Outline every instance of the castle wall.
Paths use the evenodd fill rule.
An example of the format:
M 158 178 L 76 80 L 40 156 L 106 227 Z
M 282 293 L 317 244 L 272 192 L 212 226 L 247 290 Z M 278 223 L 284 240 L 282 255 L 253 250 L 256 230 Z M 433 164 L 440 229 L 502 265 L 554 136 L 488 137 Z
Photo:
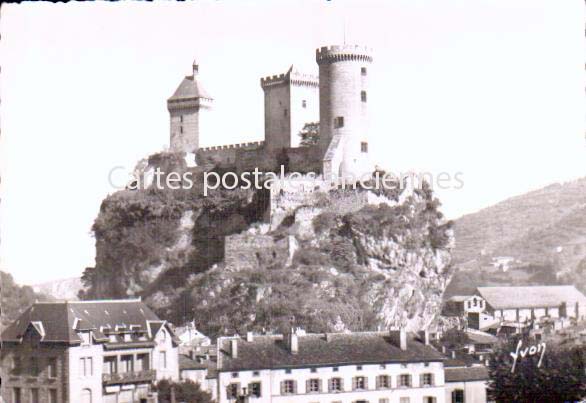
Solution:
M 210 163 L 225 168 L 233 167 L 237 165 L 237 160 L 239 152 L 246 151 L 261 153 L 264 142 L 260 141 L 258 142 L 254 142 L 208 147 L 199 149 L 196 155 L 197 161 L 199 165 Z
M 313 147 L 305 147 L 289 148 L 286 150 L 287 158 L 287 167 L 289 172 L 310 173 L 308 172 L 321 173 L 321 150 L 316 146 Z
M 283 265 L 290 261 L 295 248 L 295 243 L 293 237 L 285 237 L 281 239 L 276 239 L 269 235 L 265 235 L 245 233 L 227 236 L 225 240 L 225 262 L 228 267 L 240 269 L 253 269 L 261 266 L 269 266 L 274 264 Z

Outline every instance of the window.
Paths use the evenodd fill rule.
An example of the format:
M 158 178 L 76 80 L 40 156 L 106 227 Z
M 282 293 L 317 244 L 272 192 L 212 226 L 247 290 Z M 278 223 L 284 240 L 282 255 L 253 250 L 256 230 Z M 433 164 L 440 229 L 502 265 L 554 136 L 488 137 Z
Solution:
M 57 403 L 57 390 L 55 389 L 49 389 L 48 396 L 49 394 L 49 403 Z
M 167 356 L 165 351 L 161 351 L 159 354 L 159 360 L 160 368 L 167 368 Z
M 261 383 L 259 382 L 254 382 L 249 384 L 249 389 L 250 395 L 255 397 L 260 398 L 261 396 Z
M 472 302 L 470 301 L 468 301 L 468 308 L 472 308 Z
M 377 377 L 377 389 L 386 389 L 391 387 L 390 376 L 386 375 L 381 375 Z
M 408 397 L 401 397 L 400 399 L 400 403 L 410 403 L 410 398 Z
M 333 372 L 338 372 L 339 370 L 339 368 L 338 367 L 334 367 L 332 368 Z
M 361 142 L 361 152 L 366 153 L 368 152 L 368 143 L 366 142 Z
M 362 371 L 362 365 L 357 365 L 356 368 L 356 370 L 360 371 L 361 369 Z
M 311 368 L 311 373 L 317 373 L 317 368 Z
M 48 369 L 48 377 L 51 378 L 56 378 L 57 376 L 57 358 L 53 357 L 49 357 L 51 358 L 48 358 L 48 365 L 47 363 Z
M 258 371 L 253 371 L 253 376 L 260 376 L 260 372 Z
M 367 74 L 367 68 L 365 67 L 361 67 L 361 74 L 362 76 L 366 76 Z
M 13 402 L 16 403 L 22 403 L 22 395 L 21 388 L 15 387 L 12 391 L 13 398 Z
M 291 369 L 286 369 L 285 372 L 287 374 L 291 374 L 292 373 Z
M 30 399 L 31 403 L 39 403 L 39 389 L 37 388 L 31 388 L 30 391 Z
M 364 103 L 368 102 L 367 101 L 367 95 L 366 91 L 361 91 L 361 101 Z
M 118 373 L 117 372 L 117 358 L 114 356 L 106 356 L 104 357 L 103 366 L 103 373 L 110 374 Z
M 120 357 L 121 369 L 120 367 L 120 372 L 127 373 L 132 372 L 134 371 L 133 364 L 133 356 L 131 355 L 123 355 Z
M 292 394 L 296 393 L 296 382 L 293 380 L 286 380 L 281 382 L 281 394 Z
M 437 401 L 435 397 L 424 397 L 423 399 L 423 403 L 436 403 L 436 401 Z
M 284 116 L 287 117 L 288 115 L 288 109 L 284 109 L 283 113 L 284 111 Z
M 343 389 L 342 378 L 331 378 L 329 381 L 329 391 L 332 392 L 341 392 Z
M 180 118 L 180 122 L 183 123 L 183 115 L 182 115 L 178 118 Z
M 80 359 L 79 370 L 80 376 L 84 376 L 84 377 L 93 375 L 93 361 L 92 357 L 83 357 L 81 358 Z
M 232 378 L 237 378 L 239 375 L 239 373 L 237 372 L 232 372 L 231 375 Z
M 22 360 L 20 356 L 14 356 L 12 362 L 12 374 L 15 375 L 21 375 L 22 371 Z
M 232 383 L 227 386 L 227 399 L 236 399 L 238 396 L 239 388 L 239 384 L 237 383 Z
M 474 306 L 476 307 L 478 304 L 478 302 L 476 298 L 474 298 L 473 301 Z
M 30 375 L 33 377 L 38 377 L 39 375 L 39 364 L 38 357 L 34 356 L 33 355 L 30 359 Z
M 411 385 L 411 375 L 407 374 L 401 374 L 399 377 L 399 387 L 410 387 Z
M 341 116 L 339 117 L 334 118 L 334 128 L 340 128 L 344 127 L 344 117 Z
M 81 337 L 81 345 L 84 346 L 88 346 L 91 344 L 90 341 L 90 333 L 88 332 L 82 332 L 77 334 Z
M 141 354 L 137 354 L 135 365 L 135 371 L 145 371 L 150 369 L 149 354 L 145 353 Z
M 379 401 L 379 403 L 389 403 L 389 399 L 387 398 L 380 398 Z
M 421 386 L 433 386 L 434 381 L 433 376 L 433 374 L 429 373 L 425 373 L 421 375 L 421 381 L 420 379 Z
M 306 392 L 309 393 L 319 393 L 321 390 L 321 380 L 319 379 L 309 379 L 308 381 L 307 379 Z
M 358 376 L 353 378 L 353 390 L 363 390 L 367 389 L 367 378 L 362 376 Z
M 183 126 L 179 126 L 181 127 L 179 128 L 180 130 L 181 135 L 183 132 Z
M 379 367 L 379 369 L 386 369 L 386 365 L 385 364 L 381 364 Z
M 307 104 L 307 101 L 306 100 L 302 100 L 302 108 L 306 108 Z
M 452 390 L 451 402 L 454 403 L 463 403 L 465 402 L 464 397 L 464 391 L 461 389 L 457 389 L 453 391 Z

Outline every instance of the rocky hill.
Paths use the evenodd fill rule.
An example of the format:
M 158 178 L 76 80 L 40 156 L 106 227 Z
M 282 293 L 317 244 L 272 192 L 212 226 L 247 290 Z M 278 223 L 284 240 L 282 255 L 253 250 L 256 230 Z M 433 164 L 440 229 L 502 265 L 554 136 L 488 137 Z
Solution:
M 454 227 L 456 239 L 454 254 L 454 263 L 458 268 L 458 272 L 448 290 L 447 295 L 473 290 L 477 285 L 505 284 L 510 285 L 572 283 L 586 292 L 586 177 L 567 183 L 550 185 L 542 189 L 509 199 L 473 214 L 464 216 L 456 221 Z
M 440 306 L 444 290 L 451 277 L 450 253 L 453 241 L 451 223 L 444 220 L 430 189 L 398 191 L 364 195 L 365 190 L 314 191 L 286 213 L 279 226 L 271 229 L 266 222 L 271 200 L 264 190 L 215 190 L 204 198 L 200 182 L 192 189 L 164 190 L 152 188 L 122 191 L 105 198 L 93 227 L 96 240 L 96 267 L 87 269 L 82 279 L 87 289 L 80 294 L 82 298 L 140 296 L 163 317 L 179 324 L 195 319 L 200 329 L 211 336 L 250 330 L 274 330 L 294 323 L 310 331 L 363 330 L 402 324 L 413 330 L 426 327 L 433 321 Z M 157 154 L 139 164 L 141 174 L 159 167 L 164 171 L 191 172 L 201 176 L 201 168 L 189 168 L 178 154 Z M 363 205 L 340 208 L 340 200 L 371 200 Z

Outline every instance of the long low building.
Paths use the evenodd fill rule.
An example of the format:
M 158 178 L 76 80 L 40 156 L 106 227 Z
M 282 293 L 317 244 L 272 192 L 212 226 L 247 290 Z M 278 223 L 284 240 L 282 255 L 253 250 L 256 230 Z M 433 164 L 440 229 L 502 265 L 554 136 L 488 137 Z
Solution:
M 428 337 L 409 334 L 403 331 L 376 332 L 321 334 L 306 334 L 302 332 L 293 332 L 289 335 L 256 335 L 248 334 L 246 338 L 234 337 L 218 339 L 218 403 L 226 403 L 235 399 L 252 398 L 259 403 L 321 402 L 326 403 L 445 403 L 444 356 L 430 345 Z
M 548 316 L 553 318 L 564 317 L 572 317 L 580 320 L 586 318 L 586 297 L 573 286 L 516 286 L 514 287 L 477 287 L 477 294 L 486 301 L 486 311 L 490 313 L 495 317 L 508 321 L 519 322 Z

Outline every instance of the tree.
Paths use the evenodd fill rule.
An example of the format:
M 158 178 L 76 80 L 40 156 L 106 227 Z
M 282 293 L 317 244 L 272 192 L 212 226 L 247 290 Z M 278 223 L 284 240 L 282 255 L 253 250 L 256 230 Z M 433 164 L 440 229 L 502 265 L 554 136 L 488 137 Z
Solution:
M 299 135 L 301 138 L 300 146 L 309 146 L 316 145 L 319 141 L 319 122 L 310 122 L 306 123 L 299 133 Z
M 211 394 L 202 390 L 199 384 L 190 380 L 186 380 L 181 382 L 174 382 L 164 379 L 155 384 L 155 389 L 158 394 L 158 399 L 159 403 L 168 403 L 172 401 L 171 397 L 173 388 L 176 402 L 197 403 L 211 403 L 212 399 Z
M 490 364 L 489 371 L 490 376 L 488 392 L 489 398 L 498 402 L 512 402 L 529 403 L 546 401 L 552 403 L 574 401 L 581 401 L 586 395 L 586 382 L 585 367 L 586 349 L 582 346 L 564 346 L 550 342 L 546 343 L 525 338 L 515 338 L 500 345 L 496 350 Z M 531 349 L 532 346 L 539 347 L 537 351 Z M 516 361 L 513 355 L 517 355 Z

